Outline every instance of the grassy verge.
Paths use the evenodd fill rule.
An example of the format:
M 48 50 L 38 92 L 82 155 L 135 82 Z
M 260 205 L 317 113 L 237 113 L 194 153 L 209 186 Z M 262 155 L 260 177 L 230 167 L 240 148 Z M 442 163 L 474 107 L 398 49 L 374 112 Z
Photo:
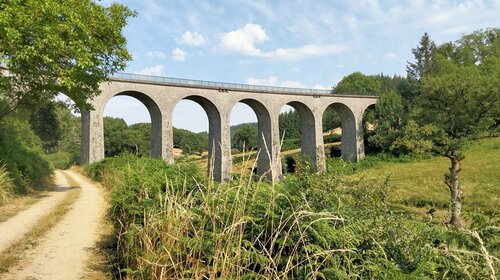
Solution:
M 449 167 L 449 160 L 443 157 L 434 157 L 428 159 L 412 160 L 408 162 L 378 162 L 374 167 L 366 168 L 356 172 L 352 177 L 365 182 L 364 184 L 380 184 L 389 176 L 391 177 L 390 190 L 388 194 L 388 201 L 395 205 L 421 214 L 432 208 L 447 210 L 450 197 L 449 189 L 443 183 L 444 175 Z M 465 196 L 463 207 L 467 212 L 478 211 L 492 217 L 498 217 L 500 202 L 500 149 L 500 137 L 483 139 L 472 144 L 465 152 L 465 159 L 462 163 L 461 183 Z
M 25 251 L 36 246 L 38 239 L 55 226 L 70 209 L 72 204 L 76 201 L 80 194 L 81 189 L 77 185 L 77 184 L 68 177 L 69 185 L 70 186 L 64 199 L 50 212 L 39 220 L 27 234 L 4 250 L 0 256 L 0 275 L 19 262 L 23 257 Z
M 112 221 L 107 217 L 100 225 L 99 232 L 99 242 L 90 250 L 91 256 L 87 261 L 86 266 L 85 264 L 86 269 L 82 278 L 82 279 L 86 280 L 109 279 L 113 279 L 113 275 L 117 275 L 117 269 L 115 262 L 117 258 L 116 253 L 116 249 L 117 239 L 113 227 Z

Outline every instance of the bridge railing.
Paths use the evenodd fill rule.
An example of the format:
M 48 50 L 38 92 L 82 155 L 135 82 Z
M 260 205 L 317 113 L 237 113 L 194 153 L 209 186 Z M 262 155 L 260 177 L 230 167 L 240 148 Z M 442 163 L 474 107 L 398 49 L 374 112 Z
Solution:
M 124 73 L 116 73 L 109 78 L 114 79 L 133 81 L 141 81 L 180 86 L 188 86 L 219 89 L 238 90 L 262 92 L 280 93 L 305 94 L 329 94 L 333 92 L 331 90 L 319 89 L 295 88 L 285 87 L 267 86 L 242 84 L 207 81 L 177 78 L 158 76 Z

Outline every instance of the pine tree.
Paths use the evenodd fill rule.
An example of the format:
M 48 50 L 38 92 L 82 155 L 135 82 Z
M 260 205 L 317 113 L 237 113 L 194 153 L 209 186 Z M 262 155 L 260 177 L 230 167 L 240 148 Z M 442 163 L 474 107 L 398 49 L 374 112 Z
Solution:
M 436 48 L 434 41 L 430 37 L 428 33 L 424 33 L 417 47 L 412 49 L 412 52 L 415 58 L 415 63 L 407 62 L 407 75 L 410 80 L 415 81 L 419 81 L 421 78 L 426 77 L 433 73 L 435 60 L 434 60 Z

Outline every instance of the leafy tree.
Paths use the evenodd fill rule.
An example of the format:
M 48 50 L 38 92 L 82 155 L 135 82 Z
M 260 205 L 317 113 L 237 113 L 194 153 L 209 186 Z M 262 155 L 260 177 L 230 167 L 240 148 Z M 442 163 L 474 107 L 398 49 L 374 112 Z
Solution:
M 284 137 L 284 139 L 301 139 L 301 122 L 299 114 L 296 110 L 291 110 L 279 114 L 279 129 L 281 137 Z
M 253 149 L 257 148 L 257 143 L 258 131 L 257 127 L 253 126 L 254 125 L 247 124 L 240 129 L 234 134 L 233 141 L 236 145 L 236 147 L 240 150 L 249 151 Z
M 328 107 L 325 111 L 322 118 L 323 122 L 323 131 L 326 132 L 330 131 L 341 126 L 341 120 L 339 115 L 335 109 L 331 107 Z
M 0 118 L 10 113 L 20 106 L 32 107 L 51 99 L 59 92 L 64 92 L 79 106 L 90 109 L 90 105 L 86 103 L 87 99 L 99 94 L 99 83 L 107 79 L 110 74 L 124 69 L 126 61 L 132 59 L 126 48 L 126 40 L 122 34 L 122 30 L 126 24 L 128 18 L 136 14 L 124 6 L 115 3 L 106 8 L 91 0 L 71 0 L 67 1 L 49 0 L 27 0 L 23 1 L 8 0 L 0 2 L 0 63 L 9 68 L 10 76 L 0 70 L 0 97 L 2 101 Z
M 80 147 L 82 129 L 81 128 L 81 121 L 80 117 L 73 115 L 70 108 L 71 105 L 63 102 L 56 102 L 55 106 L 55 110 L 60 123 L 61 137 L 59 138 L 56 150 L 60 152 L 68 152 L 72 157 L 72 161 L 74 161 L 70 163 L 75 163 L 79 161 Z
M 31 116 L 30 123 L 32 129 L 35 133 L 41 140 L 43 144 L 43 148 L 46 153 L 52 152 L 56 147 L 62 135 L 61 127 L 62 125 L 55 110 L 56 104 L 52 102 L 48 102 L 47 104 L 42 107 L 38 108 Z
M 379 99 L 375 108 L 375 121 L 374 125 L 375 127 L 374 134 L 368 138 L 369 142 L 382 149 L 388 151 L 392 144 L 400 135 L 400 131 L 403 125 L 403 121 L 404 109 L 402 97 L 394 91 L 388 91 L 388 92 L 381 94 Z
M 359 72 L 355 72 L 343 78 L 334 88 L 334 93 L 339 94 L 348 94 L 371 95 L 376 95 L 380 94 L 381 86 L 380 80 L 375 76 L 365 75 Z
M 436 74 L 422 77 L 420 81 L 420 95 L 417 100 L 416 121 L 420 126 L 434 126 L 435 133 L 432 134 L 433 150 L 437 153 L 450 159 L 449 173 L 445 177 L 445 182 L 451 193 L 451 218 L 450 223 L 457 226 L 461 225 L 460 215 L 462 202 L 464 197 L 461 189 L 460 182 L 461 163 L 464 158 L 462 151 L 469 140 L 473 139 L 486 129 L 491 126 L 500 111 L 500 57 L 496 51 L 500 37 L 500 28 L 483 32 L 477 32 L 472 35 L 481 39 L 474 42 L 483 42 L 475 48 L 469 48 L 467 44 L 462 43 L 470 37 L 466 36 L 453 44 L 445 44 L 446 52 L 441 50 L 435 60 L 436 66 Z M 477 49 L 484 50 L 476 53 Z
M 110 157 L 119 155 L 125 151 L 130 151 L 130 145 L 128 136 L 125 132 L 127 129 L 127 125 L 125 121 L 120 118 L 104 117 L 103 121 L 104 123 L 104 134 L 105 152 L 105 156 Z
M 125 131 L 126 137 L 124 138 L 129 140 L 129 149 L 132 149 L 133 153 L 140 156 L 149 156 L 151 153 L 151 123 L 137 123 L 129 126 Z
M 194 133 L 188 130 L 173 128 L 173 137 L 174 147 L 182 149 L 184 154 L 200 154 L 203 152 L 208 150 L 207 146 L 208 140 L 208 135 L 205 133 Z

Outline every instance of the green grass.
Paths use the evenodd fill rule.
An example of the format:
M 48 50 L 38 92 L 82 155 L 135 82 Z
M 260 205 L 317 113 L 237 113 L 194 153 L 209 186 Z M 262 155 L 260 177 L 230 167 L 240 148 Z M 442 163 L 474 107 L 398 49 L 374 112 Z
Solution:
M 390 202 L 398 205 L 422 208 L 426 210 L 431 207 L 447 209 L 450 197 L 449 191 L 443 182 L 444 175 L 449 169 L 449 159 L 442 157 L 434 157 L 427 159 L 415 160 L 407 162 L 384 162 L 374 163 L 374 167 L 362 168 L 354 173 L 351 178 L 362 179 L 366 184 L 381 183 L 386 180 L 387 176 L 391 176 L 390 191 L 388 197 Z M 471 144 L 465 152 L 466 157 L 462 162 L 461 182 L 465 197 L 463 205 L 465 211 L 481 211 L 488 215 L 493 216 L 498 214 L 500 206 L 500 137 L 483 139 Z

